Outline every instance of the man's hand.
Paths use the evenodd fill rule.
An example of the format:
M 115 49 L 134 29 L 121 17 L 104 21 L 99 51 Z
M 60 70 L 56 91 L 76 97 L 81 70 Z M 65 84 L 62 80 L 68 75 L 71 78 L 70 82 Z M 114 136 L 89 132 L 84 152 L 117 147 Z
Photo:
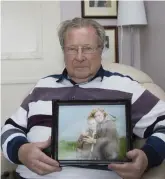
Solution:
M 27 167 L 34 172 L 40 175 L 43 175 L 58 171 L 62 170 L 61 169 L 59 166 L 59 163 L 46 155 L 46 154 L 42 152 L 42 149 L 49 147 L 51 142 L 50 137 L 47 141 L 43 142 L 31 143 L 25 144 L 20 147 L 18 151 L 18 156 L 20 161 Z
M 96 143 L 96 139 L 93 138 L 89 136 L 86 137 L 85 138 L 84 136 L 83 141 L 87 143 L 94 144 Z
M 127 153 L 127 157 L 130 159 L 132 159 L 132 162 L 128 162 L 123 164 L 109 164 L 108 167 L 113 170 L 120 176 L 124 179 L 140 179 L 142 176 L 148 165 L 148 160 L 146 155 L 143 151 L 138 149 L 133 149 L 135 150 L 130 151 Z

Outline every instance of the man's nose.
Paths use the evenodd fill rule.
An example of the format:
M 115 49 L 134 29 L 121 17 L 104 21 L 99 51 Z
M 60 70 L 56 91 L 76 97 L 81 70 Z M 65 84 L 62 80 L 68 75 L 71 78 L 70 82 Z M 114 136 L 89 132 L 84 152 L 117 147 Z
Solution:
M 76 56 L 76 60 L 81 61 L 83 61 L 83 55 L 82 48 L 78 48 Z

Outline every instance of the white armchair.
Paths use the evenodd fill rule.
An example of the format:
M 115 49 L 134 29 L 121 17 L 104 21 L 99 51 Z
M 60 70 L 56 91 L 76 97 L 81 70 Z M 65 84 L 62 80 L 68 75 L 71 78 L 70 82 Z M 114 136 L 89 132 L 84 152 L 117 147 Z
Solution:
M 113 72 L 118 72 L 125 75 L 129 75 L 131 77 L 135 80 L 139 82 L 147 89 L 156 96 L 161 99 L 165 101 L 165 93 L 159 86 L 155 84 L 151 78 L 145 73 L 130 66 L 121 64 L 113 63 L 112 63 L 108 69 Z M 156 167 L 149 171 L 145 173 L 145 174 L 142 179 L 165 179 L 165 160 L 164 163 L 161 165 L 157 167 Z M 134 147 L 139 148 L 143 145 L 144 141 L 145 140 L 138 140 L 136 141 L 135 142 Z

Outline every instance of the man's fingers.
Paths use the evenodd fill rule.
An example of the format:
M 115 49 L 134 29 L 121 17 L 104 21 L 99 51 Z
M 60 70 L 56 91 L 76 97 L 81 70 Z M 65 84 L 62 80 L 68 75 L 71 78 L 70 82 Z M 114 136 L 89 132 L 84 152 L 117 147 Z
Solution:
M 115 171 L 121 178 L 126 179 L 132 179 L 136 177 L 132 176 L 132 172 L 129 172 L 132 170 L 130 164 L 126 163 L 122 164 L 112 164 L 108 165 L 108 169 L 109 168 Z
M 132 162 L 128 162 L 123 164 L 117 164 L 113 163 L 108 165 L 109 168 L 113 170 L 117 173 L 123 178 L 126 179 L 130 179 L 134 178 L 135 179 L 139 179 L 142 175 L 147 165 L 147 159 L 145 157 L 145 153 L 144 155 L 142 151 L 138 149 L 133 149 L 135 150 L 129 151 L 127 154 L 127 158 L 128 156 L 131 160 L 132 158 Z
M 36 142 L 35 144 L 38 148 L 43 149 L 44 149 L 50 146 L 51 144 L 51 137 L 49 137 L 48 140 L 47 140 L 43 142 Z
M 52 166 L 47 164 L 40 161 L 37 161 L 37 168 L 43 172 L 43 174 L 52 173 L 52 172 L 61 171 L 61 168 L 59 167 Z
M 39 174 L 40 169 L 37 167 L 35 163 L 34 163 L 29 167 L 28 168 L 35 173 Z
M 122 172 L 119 172 L 118 175 L 123 179 L 135 179 L 135 176 L 133 176 L 129 173 L 131 172 L 126 173 Z
M 142 176 L 140 175 L 142 174 L 140 169 L 136 166 L 133 164 L 129 163 L 125 163 L 123 164 L 110 164 L 109 163 L 108 168 L 114 171 L 120 176 L 125 179 L 134 179 L 132 178 L 136 179 Z
M 137 149 L 133 149 L 135 150 L 132 150 L 128 152 L 127 151 L 127 156 L 129 159 L 133 159 L 134 160 L 138 157 L 139 153 Z
M 33 169 L 31 170 L 40 175 L 44 175 L 50 173 L 58 171 L 61 171 L 61 168 L 53 166 L 51 166 L 42 162 L 38 160 L 35 160 L 33 163 L 31 168 Z
M 132 167 L 133 166 L 128 163 L 123 163 L 125 164 L 109 164 L 108 167 L 110 169 L 114 170 L 114 171 L 122 173 L 123 172 L 130 172 L 130 171 Z
M 42 152 L 39 157 L 39 159 L 40 161 L 52 166 L 57 167 L 59 167 L 59 163 L 51 158 L 47 156 L 47 155 Z

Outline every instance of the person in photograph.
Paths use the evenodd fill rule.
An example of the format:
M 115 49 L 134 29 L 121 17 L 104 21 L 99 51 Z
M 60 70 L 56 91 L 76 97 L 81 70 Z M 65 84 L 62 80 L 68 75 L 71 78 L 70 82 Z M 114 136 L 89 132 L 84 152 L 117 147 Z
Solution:
M 109 49 L 109 36 L 106 36 L 105 39 L 105 48 L 108 49 Z
M 96 127 L 97 123 L 95 119 L 93 117 L 89 116 L 87 120 L 87 123 L 88 127 L 86 131 L 81 134 L 78 140 L 77 145 L 78 159 L 82 159 L 86 160 L 85 159 L 89 160 L 90 158 L 92 161 L 92 156 L 93 148 L 95 144 L 96 136 Z M 85 138 L 86 140 L 86 138 L 92 141 L 86 142 L 84 140 Z
M 92 158 L 96 160 L 105 160 L 116 159 L 118 154 L 119 148 L 119 137 L 117 132 L 116 125 L 114 121 L 109 119 L 111 116 L 107 114 L 104 110 L 105 109 L 101 109 L 97 108 L 99 109 L 95 109 L 91 112 L 90 117 L 92 117 L 96 120 L 97 124 L 96 133 L 96 140 L 94 140 L 90 137 L 84 138 L 83 142 L 84 141 L 87 143 L 91 143 L 95 144 L 94 147 L 92 154 Z
M 111 7 L 111 0 L 90 0 L 89 3 L 89 7 Z
M 115 71 L 105 70 L 102 65 L 102 54 L 105 42 L 105 28 L 93 19 L 89 19 L 76 17 L 72 19 L 61 22 L 58 32 L 59 40 L 63 55 L 59 59 L 55 59 L 58 66 L 58 61 L 64 60 L 65 67 L 60 74 L 52 74 L 42 78 L 37 82 L 18 108 L 6 121 L 1 130 L 1 147 L 3 154 L 10 162 L 18 165 L 16 170 L 19 178 L 24 179 L 47 179 L 56 178 L 54 179 L 65 178 L 70 179 L 77 178 L 82 179 L 86 178 L 91 179 L 93 178 L 98 179 L 102 178 L 106 179 L 110 179 L 113 172 L 101 170 L 90 170 L 83 168 L 69 167 L 61 167 L 58 161 L 53 159 L 43 152 L 47 149 L 51 146 L 52 116 L 52 100 L 90 100 L 94 101 L 99 100 L 124 99 L 131 99 L 131 106 L 132 110 L 131 117 L 133 135 L 137 138 L 147 139 L 141 148 L 134 148 L 127 152 L 127 157 L 132 161 L 120 164 L 112 163 L 107 165 L 104 169 L 114 171 L 120 177 L 125 179 L 136 178 L 137 179 L 142 178 L 145 172 L 163 163 L 165 156 L 165 102 L 154 95 L 138 82 L 131 77 Z M 102 146 L 101 138 L 105 138 L 105 141 L 116 139 L 116 128 L 112 120 L 107 120 L 106 115 L 103 110 L 99 110 L 94 113 L 95 120 L 98 124 L 96 131 L 100 145 L 96 149 L 94 145 L 93 153 Z M 84 114 L 80 113 L 81 117 L 75 120 L 78 124 Z M 103 157 L 101 152 L 100 157 Z M 60 50 L 57 54 L 62 52 Z M 54 49 L 55 51 L 60 49 Z

